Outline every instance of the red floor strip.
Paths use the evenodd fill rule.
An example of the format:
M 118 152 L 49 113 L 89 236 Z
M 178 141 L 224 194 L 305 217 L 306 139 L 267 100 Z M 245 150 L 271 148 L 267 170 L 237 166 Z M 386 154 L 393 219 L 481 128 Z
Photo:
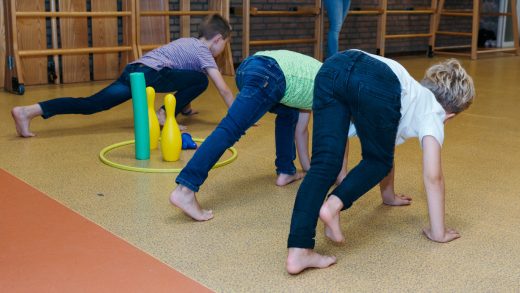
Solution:
M 176 292 L 211 292 L 209 289 L 183 275 L 98 226 L 69 209 L 0 168 L 0 292 Z

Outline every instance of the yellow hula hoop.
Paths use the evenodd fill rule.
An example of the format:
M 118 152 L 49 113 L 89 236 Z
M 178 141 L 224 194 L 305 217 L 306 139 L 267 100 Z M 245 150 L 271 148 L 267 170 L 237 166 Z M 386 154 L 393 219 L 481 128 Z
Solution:
M 150 173 L 179 173 L 183 168 L 149 168 L 129 166 L 114 162 L 106 158 L 106 154 L 112 150 L 123 146 L 135 143 L 135 140 L 129 140 L 110 145 L 102 149 L 99 154 L 99 157 L 102 162 L 112 167 L 124 170 L 137 172 Z M 213 169 L 227 165 L 234 161 L 237 157 L 238 154 L 236 149 L 233 146 L 227 149 L 232 153 L 231 157 L 223 161 L 217 163 L 211 168 Z M 205 140 L 198 138 L 192 138 L 196 142 L 202 142 Z

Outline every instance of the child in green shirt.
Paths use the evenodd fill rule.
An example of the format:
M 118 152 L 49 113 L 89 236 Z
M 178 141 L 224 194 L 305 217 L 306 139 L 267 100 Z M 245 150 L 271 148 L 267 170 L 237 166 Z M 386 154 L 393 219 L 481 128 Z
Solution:
M 176 178 L 178 185 L 171 194 L 170 199 L 171 203 L 178 207 L 189 216 L 196 220 L 201 221 L 210 220 L 213 216 L 212 211 L 201 208 L 195 194 L 206 179 L 210 170 L 226 150 L 237 142 L 242 135 L 262 117 L 265 113 L 270 112 L 277 115 L 275 122 L 276 159 L 277 185 L 282 186 L 302 178 L 303 174 L 297 172 L 293 162 L 296 156 L 295 145 L 295 131 L 299 115 L 299 110 L 310 110 L 312 106 L 312 101 L 314 86 L 314 79 L 321 66 L 320 62 L 308 56 L 294 52 L 283 50 L 260 52 L 244 60 L 237 70 L 236 82 L 240 91 L 225 117 L 199 148 L 185 167 Z M 296 136 L 299 145 L 305 145 L 306 135 L 302 134 Z M 298 127 L 303 134 L 309 119 L 299 119 L 301 124 L 306 124 Z M 301 153 L 308 161 L 308 152 L 305 148 Z M 310 113 L 305 113 L 301 116 L 305 118 Z M 306 168 L 302 162 L 302 168 Z

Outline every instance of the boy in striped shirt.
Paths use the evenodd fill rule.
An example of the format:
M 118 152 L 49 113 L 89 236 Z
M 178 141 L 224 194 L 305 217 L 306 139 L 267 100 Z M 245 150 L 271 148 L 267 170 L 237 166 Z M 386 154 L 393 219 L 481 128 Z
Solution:
M 11 113 L 15 122 L 17 132 L 19 136 L 26 137 L 35 136 L 29 129 L 31 120 L 39 115 L 45 119 L 61 114 L 79 114 L 88 115 L 107 110 L 124 102 L 131 98 L 129 74 L 135 72 L 140 72 L 144 74 L 147 86 L 152 86 L 156 92 L 176 92 L 177 103 L 175 113 L 180 113 L 184 108 L 189 109 L 189 103 L 206 90 L 208 83 L 208 76 L 213 81 L 225 103 L 228 107 L 232 104 L 234 97 L 219 71 L 214 58 L 222 53 L 229 39 L 231 28 L 227 20 L 216 13 L 205 18 L 199 27 L 199 38 L 181 38 L 149 52 L 137 60 L 127 65 L 119 78 L 107 87 L 92 96 L 79 98 L 66 97 L 53 99 L 26 106 L 19 106 L 12 109 Z M 159 110 L 159 119 L 164 121 L 164 110 Z

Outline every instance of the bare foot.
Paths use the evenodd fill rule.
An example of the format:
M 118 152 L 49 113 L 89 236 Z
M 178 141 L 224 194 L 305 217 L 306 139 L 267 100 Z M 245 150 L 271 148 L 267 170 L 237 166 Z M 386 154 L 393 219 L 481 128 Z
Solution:
M 328 267 L 336 262 L 336 257 L 332 256 L 327 256 L 321 255 L 315 252 L 311 249 L 295 248 L 289 248 L 287 260 L 286 264 L 286 268 L 289 274 L 297 274 L 308 268 L 324 268 Z
M 187 116 L 191 116 L 195 115 L 199 113 L 198 111 L 193 109 L 189 106 L 189 105 L 185 107 L 181 112 L 182 115 Z
M 34 105 L 17 107 L 16 107 L 11 110 L 11 114 L 14 120 L 17 132 L 19 136 L 24 137 L 32 137 L 36 135 L 29 130 L 30 122 L 33 118 L 37 116 L 42 114 L 41 107 L 37 104 Z
M 423 233 L 431 240 L 435 242 L 444 243 L 460 238 L 460 234 L 456 230 L 449 228 L 445 228 L 444 235 L 440 234 L 441 235 L 435 235 L 432 231 L 430 227 L 426 227 L 424 228 L 423 229 Z
M 160 108 L 160 109 L 156 111 L 156 113 L 159 123 L 161 127 L 165 125 L 164 124 L 166 120 L 166 113 L 164 109 L 162 108 Z M 188 130 L 187 129 L 186 125 L 178 124 L 180 132 Z
M 399 206 L 410 205 L 412 201 L 412 198 L 408 196 L 400 194 L 394 194 L 392 195 L 382 195 L 383 203 L 386 205 L 395 206 Z
M 165 122 L 166 118 L 166 113 L 164 109 L 162 108 L 160 108 L 160 109 L 156 111 L 156 113 L 160 126 L 163 126 Z
M 330 195 L 326 202 L 322 206 L 319 213 L 320 219 L 324 222 L 325 226 L 325 233 L 328 238 L 333 241 L 339 243 L 345 242 L 345 239 L 341 231 L 340 222 L 340 212 L 343 205 L 342 201 L 334 195 Z
M 211 210 L 205 210 L 201 208 L 197 200 L 194 192 L 188 188 L 182 185 L 178 185 L 175 190 L 171 193 L 170 198 L 170 202 L 182 210 L 186 214 L 195 220 L 200 221 L 205 221 L 209 220 L 213 218 L 213 214 Z
M 282 173 L 279 174 L 276 181 L 276 185 L 279 186 L 284 186 L 289 184 L 295 181 L 297 181 L 303 178 L 305 173 L 297 172 L 296 173 L 291 175 Z

